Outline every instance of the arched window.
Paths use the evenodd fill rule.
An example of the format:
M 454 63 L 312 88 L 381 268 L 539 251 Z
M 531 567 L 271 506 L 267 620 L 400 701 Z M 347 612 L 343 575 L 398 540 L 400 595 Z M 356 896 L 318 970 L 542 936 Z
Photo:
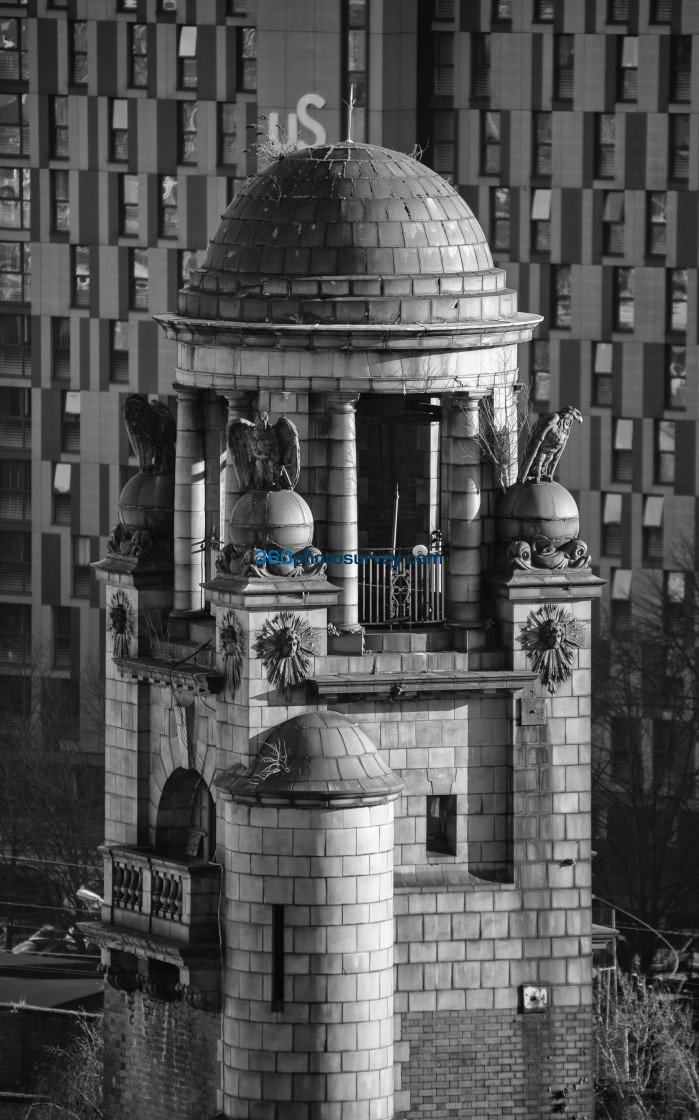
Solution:
M 155 843 L 159 854 L 169 856 L 174 859 L 208 861 L 214 857 L 216 845 L 216 830 L 215 805 L 205 781 L 196 771 L 179 768 L 167 779 L 162 792 L 157 814 Z

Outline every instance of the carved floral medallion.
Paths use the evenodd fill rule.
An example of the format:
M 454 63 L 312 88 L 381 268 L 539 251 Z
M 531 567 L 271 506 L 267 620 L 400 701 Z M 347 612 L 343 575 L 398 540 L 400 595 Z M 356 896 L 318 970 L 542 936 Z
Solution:
M 526 623 L 522 625 L 519 640 L 531 661 L 533 670 L 537 672 L 543 684 L 550 693 L 554 693 L 559 685 L 570 678 L 575 659 L 576 650 L 582 645 L 585 635 L 585 626 L 571 615 L 564 607 L 547 605 L 535 612 L 531 612 Z

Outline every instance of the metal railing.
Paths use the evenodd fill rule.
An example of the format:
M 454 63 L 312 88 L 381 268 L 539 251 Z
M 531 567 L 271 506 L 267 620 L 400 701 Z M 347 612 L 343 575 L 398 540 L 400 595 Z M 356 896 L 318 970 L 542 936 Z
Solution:
M 409 549 L 387 547 L 368 549 L 363 553 L 359 576 L 359 594 L 360 620 L 363 626 L 401 626 L 434 624 L 444 622 L 444 593 L 443 555 L 440 550 L 417 556 Z

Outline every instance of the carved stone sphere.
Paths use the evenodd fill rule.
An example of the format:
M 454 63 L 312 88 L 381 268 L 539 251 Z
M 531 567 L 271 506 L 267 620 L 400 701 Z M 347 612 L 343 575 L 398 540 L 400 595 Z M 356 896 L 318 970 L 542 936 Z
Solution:
M 309 506 L 299 494 L 290 490 L 273 491 L 250 491 L 240 498 L 231 515 L 229 529 L 229 540 L 236 550 L 243 551 L 253 547 L 286 550 L 293 554 L 303 550 L 311 544 L 313 533 L 313 518 Z
M 172 539 L 173 532 L 175 479 L 173 473 L 151 473 L 139 472 L 128 481 L 121 492 L 118 505 L 120 523 L 133 532 L 137 530 L 147 529 L 154 533 L 162 540 Z
M 523 540 L 532 542 L 545 537 L 553 544 L 563 544 L 578 537 L 579 531 L 579 512 L 575 501 L 570 493 L 561 485 L 554 481 L 515 483 L 501 496 L 496 509 L 496 531 L 500 542 Z

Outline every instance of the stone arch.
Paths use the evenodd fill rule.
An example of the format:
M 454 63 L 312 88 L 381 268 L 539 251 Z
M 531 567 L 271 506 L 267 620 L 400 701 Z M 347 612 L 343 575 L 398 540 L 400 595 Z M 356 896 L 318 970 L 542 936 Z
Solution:
M 214 857 L 216 846 L 216 819 L 215 804 L 206 781 L 196 770 L 179 767 L 165 781 L 158 804 L 155 829 L 155 845 L 159 854 L 182 860 L 209 860 Z

